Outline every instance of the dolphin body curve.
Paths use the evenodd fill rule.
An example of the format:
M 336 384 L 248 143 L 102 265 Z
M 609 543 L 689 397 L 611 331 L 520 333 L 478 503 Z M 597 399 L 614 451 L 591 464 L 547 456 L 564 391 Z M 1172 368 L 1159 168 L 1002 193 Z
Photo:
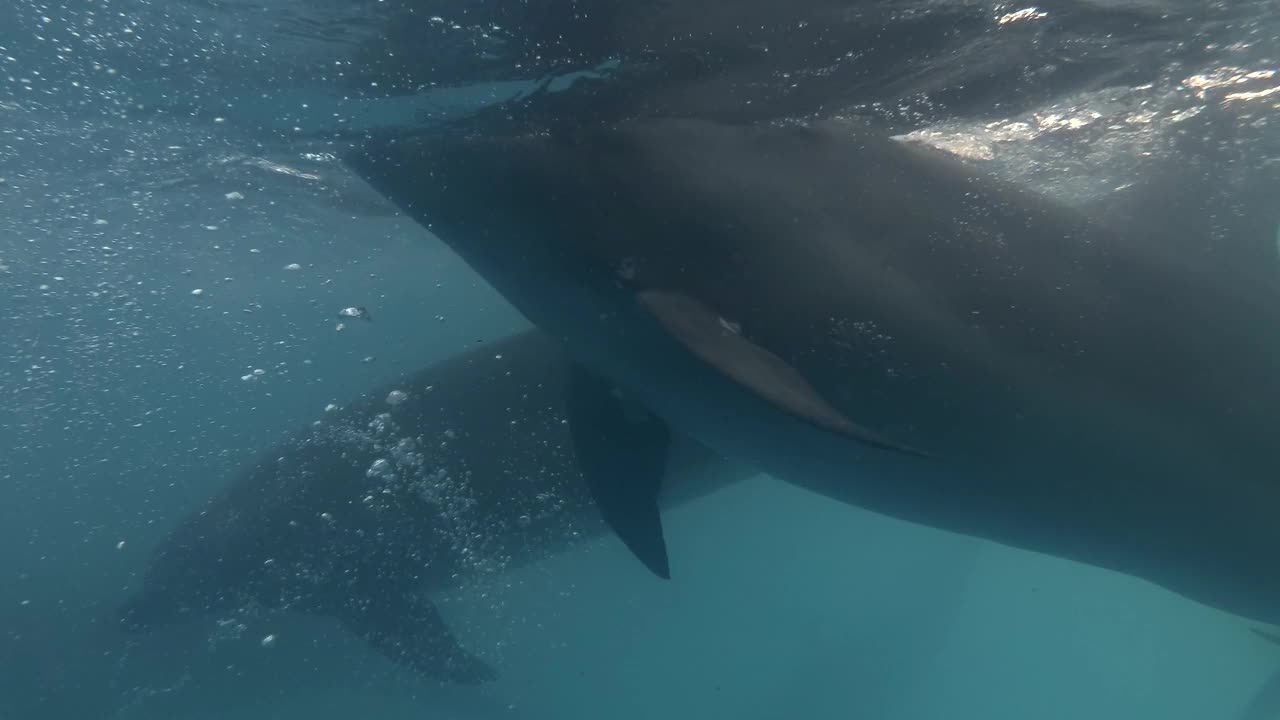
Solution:
M 467 684 L 492 680 L 497 671 L 461 645 L 431 601 L 430 592 L 454 588 L 485 573 L 513 569 L 578 545 L 607 532 L 584 483 L 565 419 L 566 363 L 558 343 L 535 331 L 526 331 L 441 361 L 325 416 L 322 422 L 269 451 L 229 487 L 180 522 L 158 546 L 136 589 L 118 611 L 123 625 L 132 632 L 152 632 L 174 623 L 238 614 L 252 607 L 330 617 L 400 666 L 430 679 Z M 756 473 L 679 436 L 665 436 L 663 464 L 672 480 L 663 505 L 677 506 Z
M 606 429 L 618 415 L 617 391 L 718 452 L 810 490 L 887 515 L 1141 577 L 1202 603 L 1264 622 L 1279 622 L 1280 460 L 1273 448 L 1280 431 L 1280 283 L 1239 263 L 1227 247 L 1208 254 L 1192 240 L 1132 233 L 980 172 L 950 156 L 844 121 L 738 124 L 692 119 L 641 119 L 535 126 L 499 122 L 479 132 L 433 130 L 373 140 L 345 159 L 355 172 L 447 243 L 536 326 L 562 341 L 580 367 L 568 402 L 573 426 Z M 617 483 L 604 464 L 584 473 L 605 513 L 650 514 L 650 522 L 614 527 L 652 570 L 664 575 L 666 560 L 654 499 L 664 479 L 653 471 L 641 486 Z M 633 461 L 646 453 L 619 431 L 610 444 Z

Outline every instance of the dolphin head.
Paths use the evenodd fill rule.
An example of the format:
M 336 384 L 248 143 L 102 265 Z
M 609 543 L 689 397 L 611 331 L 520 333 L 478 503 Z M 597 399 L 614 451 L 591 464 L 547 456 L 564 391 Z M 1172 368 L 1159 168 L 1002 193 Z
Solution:
M 627 217 L 624 190 L 599 186 L 597 166 L 613 161 L 604 147 L 582 154 L 583 132 L 515 131 L 498 133 L 425 133 L 373 142 L 346 160 L 357 173 L 460 255 L 482 277 L 536 325 L 556 338 L 609 332 L 608 319 L 635 311 L 636 269 L 644 267 L 626 249 L 630 236 L 607 237 L 590 229 L 607 226 L 609 217 Z M 627 236 L 649 235 L 649 226 L 633 223 Z

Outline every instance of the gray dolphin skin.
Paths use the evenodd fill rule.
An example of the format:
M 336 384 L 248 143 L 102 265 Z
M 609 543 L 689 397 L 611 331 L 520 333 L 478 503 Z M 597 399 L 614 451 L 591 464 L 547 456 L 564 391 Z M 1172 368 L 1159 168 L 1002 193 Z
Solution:
M 430 679 L 477 684 L 495 677 L 494 669 L 459 645 L 429 598 L 430 591 L 453 588 L 483 572 L 516 568 L 605 533 L 606 529 L 583 483 L 563 404 L 569 373 L 558 343 L 530 330 L 455 356 L 324 417 L 322 424 L 271 450 L 226 490 L 178 524 L 154 554 L 140 587 L 119 611 L 125 627 L 141 633 L 186 620 L 233 615 L 251 606 L 331 617 L 393 661 Z M 754 473 L 720 459 L 698 444 L 662 433 L 664 454 L 660 460 L 670 479 L 664 505 L 680 505 Z M 606 452 L 578 442 L 588 455 Z
M 932 148 L 904 143 L 850 121 L 735 124 L 689 119 L 632 119 L 532 127 L 516 122 L 471 132 L 438 130 L 372 140 L 346 159 L 352 169 L 454 249 L 536 326 L 561 341 L 580 368 L 569 388 L 571 426 L 610 434 L 621 459 L 602 459 L 585 473 L 605 515 L 650 569 L 665 575 L 666 559 L 654 497 L 664 482 L 657 463 L 636 487 L 637 457 L 659 450 L 658 432 L 634 441 L 622 426 L 618 392 L 706 446 L 815 492 L 895 517 L 1141 577 L 1202 603 L 1257 620 L 1280 623 L 1280 521 L 1280 456 L 1274 448 L 1280 433 L 1280 273 L 1252 268 L 1252 237 L 1210 247 L 1199 239 L 1133 232 L 996 179 Z

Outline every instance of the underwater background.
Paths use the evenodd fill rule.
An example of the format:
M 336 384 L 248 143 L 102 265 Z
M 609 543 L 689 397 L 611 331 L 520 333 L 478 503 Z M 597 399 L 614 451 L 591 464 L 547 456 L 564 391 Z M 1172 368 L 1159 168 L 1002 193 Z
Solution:
M 526 327 L 523 319 L 436 239 L 353 179 L 335 159 L 345 137 L 453 116 L 529 89 L 530 80 L 471 59 L 497 52 L 503 32 L 419 11 L 415 17 L 436 34 L 401 51 L 434 52 L 431 77 L 406 84 L 402 71 L 369 60 L 373 48 L 411 3 L 176 0 L 8 0 L 0 8 L 0 720 L 95 718 L 744 718 L 1010 719 L 1145 718 L 1168 720 L 1238 719 L 1280 667 L 1280 648 L 1251 632 L 1249 623 L 1114 573 L 908 524 L 822 500 L 762 475 L 671 512 L 667 521 L 676 581 L 657 583 L 611 537 L 436 599 L 462 642 L 501 670 L 499 681 L 475 688 L 435 685 L 397 669 L 330 622 L 278 615 L 206 621 L 144 639 L 124 638 L 114 615 L 167 531 L 257 458 L 326 412 L 429 364 Z M 900 44 L 842 100 L 851 108 L 1067 201 L 1088 206 L 1160 162 L 1181 173 L 1180 193 L 1215 196 L 1219 213 L 1202 219 L 1216 234 L 1276 232 L 1273 209 L 1280 203 L 1280 12 L 1276 3 L 1148 4 L 1024 7 L 992 3 L 881 4 L 885 33 L 933 12 L 947 42 L 924 49 Z M 1126 38 L 1096 8 L 1163 19 Z M 594 69 L 595 57 L 543 67 L 538 76 Z M 337 316 L 345 307 L 367 307 L 371 323 Z

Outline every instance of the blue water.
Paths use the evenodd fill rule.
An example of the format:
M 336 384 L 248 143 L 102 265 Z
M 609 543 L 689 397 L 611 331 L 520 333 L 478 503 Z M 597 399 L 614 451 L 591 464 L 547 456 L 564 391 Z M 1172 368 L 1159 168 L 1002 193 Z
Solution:
M 334 158 L 344 139 L 368 130 L 452 117 L 523 90 L 536 73 L 591 69 L 559 65 L 516 72 L 502 60 L 469 62 L 514 29 L 459 25 L 423 77 L 377 77 L 369 60 L 388 10 L 374 2 L 11 0 L 0 8 L 0 720 L 107 718 L 530 718 L 826 718 L 1023 720 L 1236 718 L 1280 665 L 1280 649 L 1249 632 L 1250 625 L 1131 578 L 906 524 L 822 501 L 763 476 L 676 510 L 667 521 L 677 582 L 657 583 L 611 538 L 438 600 L 463 642 L 498 667 L 503 678 L 482 688 L 444 687 L 407 675 L 326 621 L 275 616 L 226 626 L 209 623 L 126 643 L 112 619 L 166 532 L 256 457 L 325 412 L 405 373 L 524 327 L 524 321 L 437 240 L 349 178 Z M 947 48 L 928 56 L 905 48 L 883 77 L 864 77 L 853 108 L 1074 204 L 1100 203 L 1144 164 L 1195 165 L 1203 191 L 1223 194 L 1220 214 L 1205 221 L 1216 234 L 1276 231 L 1252 213 L 1279 198 L 1280 8 L 1274 2 L 1213 6 L 1175 30 L 1126 39 L 1114 27 L 1054 26 L 1041 35 L 1021 30 L 1034 16 L 1007 21 L 1017 33 L 1016 75 L 1052 85 L 1068 55 L 1133 57 L 1134 77 L 1006 97 L 977 81 L 992 71 L 964 66 L 1000 54 L 999 20 L 1019 7 L 985 7 L 986 31 L 958 22 Z M 374 322 L 340 321 L 337 311 L 367 306 Z M 943 69 L 955 74 L 940 92 L 928 88 Z

